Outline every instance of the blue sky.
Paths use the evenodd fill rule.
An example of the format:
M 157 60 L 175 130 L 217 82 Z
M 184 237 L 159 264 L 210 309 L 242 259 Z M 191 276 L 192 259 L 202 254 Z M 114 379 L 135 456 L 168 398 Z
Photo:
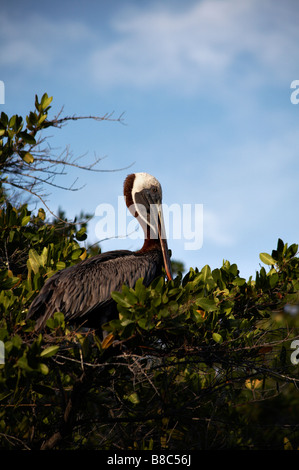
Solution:
M 45 92 L 54 97 L 52 117 L 64 106 L 64 115 L 102 115 L 113 111 L 115 118 L 124 112 L 125 125 L 117 123 L 84 121 L 72 122 L 62 129 L 51 131 L 51 144 L 59 153 L 68 145 L 75 156 L 86 154 L 82 162 L 90 163 L 96 156 L 105 157 L 98 168 L 111 170 L 132 165 L 130 169 L 117 172 L 92 173 L 71 171 L 68 176 L 55 182 L 68 185 L 78 176 L 78 185 L 86 184 L 81 191 L 71 193 L 53 188 L 47 202 L 55 212 L 60 205 L 70 218 L 82 212 L 94 213 L 100 203 L 112 203 L 116 208 L 125 176 L 130 172 L 146 171 L 157 177 L 162 184 L 164 204 L 203 204 L 203 246 L 196 250 L 185 250 L 185 240 L 170 237 L 169 244 L 174 258 L 183 261 L 187 269 L 208 264 L 213 268 L 221 266 L 224 259 L 237 263 L 242 276 L 247 278 L 260 268 L 259 252 L 271 252 L 279 237 L 289 244 L 298 243 L 299 227 L 298 209 L 299 153 L 299 106 L 291 102 L 291 82 L 299 78 L 299 6 L 297 0 L 234 0 L 96 1 L 23 1 L 2 1 L 0 17 L 0 78 L 5 84 L 5 103 L 0 108 L 8 114 L 25 114 L 33 108 L 35 94 L 41 95 Z M 122 248 L 135 249 L 140 247 L 142 241 L 128 238 L 105 241 L 101 245 L 103 251 Z M 98 221 L 96 216 L 89 229 L 89 242 L 97 241 L 95 228 Z

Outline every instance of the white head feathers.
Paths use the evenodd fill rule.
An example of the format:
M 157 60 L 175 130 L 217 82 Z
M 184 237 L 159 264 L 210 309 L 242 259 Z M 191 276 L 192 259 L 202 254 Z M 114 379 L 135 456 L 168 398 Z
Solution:
M 132 190 L 132 195 L 141 191 L 145 189 L 149 189 L 152 187 L 156 187 L 160 195 L 160 196 L 162 200 L 162 189 L 160 184 L 158 180 L 153 176 L 147 173 L 141 172 L 139 173 L 135 173 L 135 177 Z

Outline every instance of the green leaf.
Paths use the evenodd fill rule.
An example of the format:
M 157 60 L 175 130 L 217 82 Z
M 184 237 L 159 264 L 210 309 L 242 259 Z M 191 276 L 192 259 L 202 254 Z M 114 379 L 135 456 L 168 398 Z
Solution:
M 19 367 L 27 372 L 32 372 L 33 370 L 33 368 L 29 366 L 27 358 L 24 354 L 23 356 L 19 358 L 16 364 Z
M 27 164 L 33 163 L 34 159 L 34 158 L 30 152 L 22 151 L 20 153 L 21 158 L 27 163 L 29 163 Z
M 40 104 L 38 100 L 38 96 L 36 94 L 35 96 L 35 106 L 37 110 L 40 110 Z
M 119 305 L 127 308 L 131 307 L 131 304 L 126 301 L 123 297 L 123 294 L 122 294 L 118 292 L 113 292 L 112 291 L 111 296 Z
M 41 255 L 38 254 L 35 249 L 30 249 L 29 252 L 29 257 L 28 261 L 30 265 L 30 266 L 35 274 L 39 272 L 39 268 L 44 266 L 47 258 L 47 254 L 48 248 L 44 247 Z
M 125 319 L 120 321 L 120 325 L 123 327 L 125 327 L 133 323 L 134 323 L 134 321 L 129 319 Z
M 20 282 L 20 280 L 18 277 L 14 277 L 9 270 L 5 270 L 0 273 L 0 280 L 1 290 L 7 290 L 13 288 L 16 284 Z
M 287 259 L 289 259 L 295 256 L 298 250 L 298 246 L 297 244 L 293 244 L 286 250 L 286 254 L 285 255 Z
M 30 218 L 30 215 L 26 216 L 25 215 L 22 219 L 21 224 L 22 227 L 26 225 L 27 225 L 30 220 L 31 216 Z
M 269 278 L 270 287 L 273 288 L 274 288 L 279 281 L 279 277 L 278 273 L 273 273 L 275 274 L 272 274 Z
M 56 354 L 59 349 L 59 346 L 51 346 L 45 349 L 41 352 L 40 357 L 50 357 Z
M 7 127 L 8 123 L 8 117 L 6 113 L 2 112 L 1 113 L 1 120 L 0 118 L 1 124 L 5 127 Z
M 239 287 L 244 285 L 246 282 L 247 281 L 243 278 L 237 277 L 235 280 L 234 278 L 233 285 L 238 286 L 239 286 Z
M 48 115 L 46 114 L 45 114 L 41 116 L 38 121 L 38 125 L 41 126 L 41 125 L 46 119 Z
M 11 129 L 12 128 L 14 127 L 16 123 L 17 115 L 13 115 L 10 119 L 8 125 Z
M 145 301 L 146 297 L 146 288 L 143 283 L 143 278 L 139 278 L 141 279 L 138 279 L 135 285 L 135 291 L 136 295 L 141 303 L 142 303 Z
M 140 400 L 137 393 L 135 392 L 134 392 L 129 395 L 125 395 L 124 398 L 128 400 L 133 404 L 137 404 L 141 401 Z
M 221 335 L 217 333 L 213 333 L 212 338 L 213 338 L 215 342 L 220 343 L 222 343 L 223 339 Z
M 38 274 L 39 268 L 39 264 L 40 266 L 39 260 L 39 256 L 34 249 L 31 249 L 29 252 L 29 258 L 27 262 L 29 268 L 30 267 L 36 275 L 37 272 Z
M 60 327 L 64 328 L 65 324 L 64 318 L 64 314 L 61 312 L 55 312 L 53 317 L 49 318 L 47 321 L 47 325 L 50 329 L 54 329 Z
M 44 375 L 47 375 L 49 373 L 49 369 L 47 365 L 43 363 L 41 363 L 40 365 L 39 363 L 39 368 L 38 368 L 40 372 Z
M 137 322 L 140 327 L 145 330 L 149 330 L 153 328 L 154 326 L 154 325 L 149 319 L 145 318 L 142 318 L 137 321 L 139 322 Z
M 40 104 L 42 109 L 45 110 L 51 103 L 53 99 L 53 97 L 48 97 L 47 93 L 45 93 L 42 97 L 41 102 Z
M 135 293 L 134 291 L 129 290 L 127 291 L 126 291 L 125 295 L 127 300 L 130 304 L 131 306 L 137 303 L 138 303 L 138 298 Z
M 165 284 L 164 277 L 162 276 L 156 278 L 151 285 L 151 287 L 154 291 L 155 293 L 160 294 L 162 293 L 163 288 Z
M 36 125 L 38 118 L 36 113 L 30 112 L 29 116 L 26 116 L 27 128 L 30 129 L 34 129 L 32 128 Z
M 44 221 L 46 216 L 45 212 L 43 208 L 40 208 L 38 211 L 38 217 L 42 220 Z
M 217 309 L 217 306 L 214 300 L 212 299 L 204 298 L 200 298 L 196 300 L 196 305 L 200 306 L 203 310 L 208 311 L 212 311 Z
M 65 268 L 66 267 L 66 263 L 62 261 L 58 261 L 56 264 L 56 266 L 57 270 L 61 270 Z
M 204 284 L 205 283 L 206 283 L 208 279 L 211 275 L 211 270 L 210 266 L 206 265 L 202 268 L 201 272 L 203 277 Z
M 238 268 L 236 264 L 234 263 L 233 265 L 232 263 L 229 269 L 229 271 L 235 278 L 238 274 Z
M 86 227 L 85 226 L 81 228 L 76 234 L 76 239 L 79 241 L 84 241 L 87 237 L 86 231 Z
M 24 142 L 30 145 L 35 145 L 36 143 L 36 141 L 34 137 L 26 132 L 25 130 L 24 132 L 20 132 L 18 135 Z
M 43 250 L 40 257 L 41 263 L 42 266 L 44 267 L 46 265 L 48 256 L 48 247 L 45 246 L 43 249 Z
M 284 244 L 283 240 L 279 238 L 278 241 L 277 246 L 277 250 L 280 252 L 282 252 L 284 248 Z
M 262 262 L 267 265 L 274 265 L 276 262 L 271 255 L 270 255 L 266 253 L 260 253 L 260 255 L 259 256 Z

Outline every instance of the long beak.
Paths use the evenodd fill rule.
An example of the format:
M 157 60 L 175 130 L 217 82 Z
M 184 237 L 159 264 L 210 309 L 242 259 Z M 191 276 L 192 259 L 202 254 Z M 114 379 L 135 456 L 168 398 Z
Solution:
M 165 269 L 168 280 L 172 280 L 173 278 L 169 253 L 167 241 L 165 231 L 163 215 L 161 206 L 159 206 L 158 211 L 158 234 L 161 246 L 163 256 L 164 264 Z

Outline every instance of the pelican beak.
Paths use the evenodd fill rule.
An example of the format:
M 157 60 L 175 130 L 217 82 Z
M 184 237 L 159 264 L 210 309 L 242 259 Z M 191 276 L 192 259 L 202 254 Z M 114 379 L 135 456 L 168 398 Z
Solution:
M 170 258 L 165 230 L 163 213 L 162 208 L 162 203 L 160 198 L 154 198 L 150 195 L 146 194 L 146 205 L 142 204 L 139 209 L 138 214 L 144 222 L 145 221 L 150 228 L 155 238 L 159 238 L 161 248 L 163 257 L 164 266 L 168 280 L 172 280 L 173 278 Z M 150 221 L 146 218 L 148 213 L 145 209 L 150 208 Z M 145 213 L 145 216 L 142 216 L 142 208 Z
M 172 280 L 173 278 L 169 253 L 167 241 L 165 232 L 164 221 L 162 210 L 162 206 L 160 204 L 158 207 L 158 234 L 161 246 L 163 257 L 164 265 L 166 273 L 168 280 Z

